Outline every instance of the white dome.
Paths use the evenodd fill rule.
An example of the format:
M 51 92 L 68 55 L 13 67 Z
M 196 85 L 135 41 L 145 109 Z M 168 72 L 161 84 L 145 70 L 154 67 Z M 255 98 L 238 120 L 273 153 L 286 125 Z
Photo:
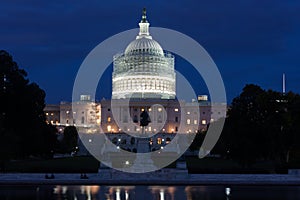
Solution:
M 139 23 L 140 31 L 135 40 L 130 43 L 125 50 L 124 54 L 119 54 L 114 56 L 112 80 L 112 99 L 133 98 L 154 98 L 173 99 L 176 95 L 176 83 L 174 67 L 174 58 L 171 54 L 165 55 L 163 50 L 159 43 L 152 39 L 152 37 L 149 33 L 149 25 L 150 25 L 146 19 L 146 12 L 144 8 L 141 22 Z
M 164 55 L 162 47 L 159 44 L 159 43 L 152 39 L 146 38 L 147 37 L 143 37 L 133 41 L 129 44 L 125 50 L 125 55 L 135 55 L 143 53 L 146 54 L 162 56 Z

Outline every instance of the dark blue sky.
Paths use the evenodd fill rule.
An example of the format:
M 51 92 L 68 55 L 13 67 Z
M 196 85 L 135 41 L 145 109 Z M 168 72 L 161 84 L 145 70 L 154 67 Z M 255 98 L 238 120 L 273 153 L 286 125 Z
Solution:
M 77 71 L 85 57 L 94 47 L 107 38 L 120 32 L 137 27 L 143 6 L 147 8 L 147 13 L 151 26 L 173 29 L 181 32 L 195 39 L 205 48 L 217 64 L 224 81 L 229 101 L 240 93 L 246 83 L 255 83 L 266 89 L 281 90 L 281 82 L 282 72 L 286 73 L 287 81 L 287 89 L 295 92 L 300 93 L 300 61 L 299 57 L 300 35 L 300 1 L 258 0 L 231 1 L 215 0 L 210 1 L 190 0 L 175 0 L 171 1 L 151 0 L 134 0 L 130 1 L 118 0 L 103 1 L 97 0 L 82 1 L 76 0 L 54 0 L 50 1 L 32 0 L 2 0 L 0 8 L 0 48 L 9 51 L 22 69 L 23 68 L 28 72 L 30 80 L 36 82 L 45 90 L 47 95 L 46 99 L 47 103 L 57 103 L 62 100 L 71 101 L 72 87 Z M 201 80 L 198 85 L 202 85 Z M 207 89 L 203 89 L 204 94 Z

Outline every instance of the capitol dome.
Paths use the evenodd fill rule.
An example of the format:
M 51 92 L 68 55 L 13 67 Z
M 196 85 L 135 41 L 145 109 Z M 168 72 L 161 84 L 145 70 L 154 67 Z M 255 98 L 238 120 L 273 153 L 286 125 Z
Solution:
M 158 42 L 153 39 L 149 32 L 149 24 L 146 18 L 146 11 L 144 8 L 142 18 L 139 24 L 140 28 L 139 33 L 133 41 L 128 45 L 123 54 L 118 54 L 114 56 L 113 61 L 112 88 L 112 99 L 133 98 L 153 98 L 174 99 L 176 95 L 175 90 L 174 56 L 169 53 L 164 53 L 163 49 Z
M 134 55 L 144 53 L 161 56 L 165 55 L 164 54 L 162 47 L 159 44 L 159 43 L 152 39 L 148 38 L 142 37 L 131 42 L 127 47 L 125 51 L 125 55 Z

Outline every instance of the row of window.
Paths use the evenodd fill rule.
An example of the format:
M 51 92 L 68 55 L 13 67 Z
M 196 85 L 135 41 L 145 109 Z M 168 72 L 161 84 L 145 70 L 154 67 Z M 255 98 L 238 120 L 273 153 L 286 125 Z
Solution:
M 128 90 L 132 90 L 141 89 L 146 90 L 144 89 L 161 90 L 175 91 L 175 86 L 174 82 L 157 80 L 133 79 L 130 79 L 126 80 L 121 80 L 113 82 L 113 91 Z
M 153 72 L 163 74 L 167 74 L 174 73 L 174 68 L 170 67 L 166 65 L 160 65 L 162 64 L 156 65 L 151 64 L 147 65 L 146 63 L 142 62 L 140 63 L 136 63 L 133 65 L 128 65 L 117 67 L 115 67 L 114 72 L 115 75 L 125 72 Z
M 133 120 L 134 123 L 138 123 L 138 116 L 136 115 L 134 115 Z M 157 121 L 158 123 L 162 123 L 162 117 L 163 116 L 159 115 Z M 126 115 L 125 115 L 123 119 L 123 122 L 126 123 L 128 122 L 128 119 Z M 202 125 L 206 125 L 207 123 L 208 122 L 204 119 L 200 121 L 202 122 L 201 123 Z M 187 119 L 186 122 L 186 124 L 190 125 L 191 123 L 191 119 Z M 198 123 L 198 122 L 195 118 L 193 121 L 194 126 L 195 125 L 199 124 Z M 111 117 L 107 117 L 107 123 L 110 123 L 111 121 Z M 179 121 L 177 115 L 175 118 L 175 122 L 178 122 Z

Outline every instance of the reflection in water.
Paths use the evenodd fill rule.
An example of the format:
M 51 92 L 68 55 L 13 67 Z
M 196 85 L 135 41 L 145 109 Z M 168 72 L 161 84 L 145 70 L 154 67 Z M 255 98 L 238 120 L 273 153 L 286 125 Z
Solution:
M 107 199 L 108 200 L 129 200 L 133 198 L 134 196 L 134 194 L 135 186 L 109 186 L 111 187 L 106 187 L 107 192 L 103 191 L 107 194 L 105 195 Z
M 175 196 L 176 187 L 172 186 L 150 186 L 149 185 L 148 190 L 152 192 L 151 193 L 152 195 L 155 200 L 174 200 L 175 198 L 174 194 Z
M 276 186 L 232 186 L 230 196 L 226 195 L 226 187 L 220 186 L 100 186 L 59 186 L 0 186 L 0 199 L 11 200 L 19 200 L 23 199 L 34 200 L 48 200 L 46 199 L 55 200 L 200 200 L 230 200 L 241 199 L 246 200 L 261 199 L 283 200 L 281 199 L 290 200 L 300 199 L 300 187 Z

